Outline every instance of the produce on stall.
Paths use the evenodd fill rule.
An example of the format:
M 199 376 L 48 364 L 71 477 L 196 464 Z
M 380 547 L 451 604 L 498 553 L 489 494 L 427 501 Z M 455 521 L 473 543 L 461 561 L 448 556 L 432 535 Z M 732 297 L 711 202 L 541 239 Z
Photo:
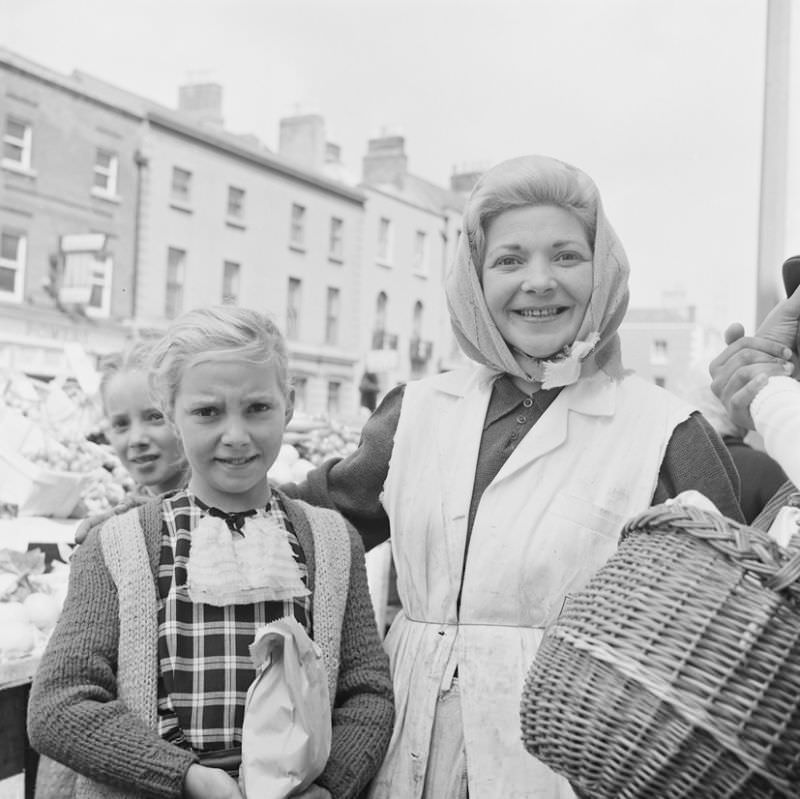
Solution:
M 68 563 L 54 561 L 50 571 L 45 572 L 45 555 L 39 548 L 24 552 L 8 549 L 0 549 L 0 663 L 40 654 L 60 614 L 67 589 L 68 573 Z M 62 555 L 68 562 L 71 548 L 64 546 Z
M 78 518 L 98 514 L 123 502 L 136 487 L 114 451 L 104 440 L 100 410 L 95 401 L 71 391 L 68 396 L 59 386 L 15 374 L 0 373 L 0 518 L 5 508 L 11 516 L 28 517 Z M 36 548 L 27 553 L 0 548 L 0 663 L 38 655 L 58 617 L 66 591 L 70 546 L 59 546 L 59 558 L 45 566 L 45 554 Z M 298 414 L 287 427 L 284 446 L 270 472 L 270 479 L 277 484 L 302 481 L 310 469 L 332 457 L 344 457 L 356 448 L 361 431 L 335 421 Z

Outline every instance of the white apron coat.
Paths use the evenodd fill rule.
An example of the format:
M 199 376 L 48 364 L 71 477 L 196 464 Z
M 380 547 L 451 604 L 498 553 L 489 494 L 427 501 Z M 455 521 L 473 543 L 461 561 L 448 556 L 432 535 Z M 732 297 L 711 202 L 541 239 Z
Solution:
M 565 388 L 516 448 L 482 496 L 470 540 L 460 611 L 456 610 L 466 539 L 467 521 L 482 430 L 495 374 L 483 366 L 470 366 L 407 385 L 382 500 L 390 521 L 398 590 L 403 609 L 393 623 L 385 644 L 391 660 L 396 706 L 395 728 L 385 760 L 370 789 L 372 799 L 417 799 L 422 796 L 434 713 L 439 692 L 448 688 L 458 667 L 470 799 L 569 798 L 575 796 L 567 782 L 525 751 L 521 742 L 520 703 L 524 680 L 547 626 L 556 618 L 568 593 L 578 591 L 615 550 L 622 524 L 650 506 L 662 460 L 674 428 L 691 414 L 691 408 L 673 395 L 631 374 L 616 382 L 600 372 Z

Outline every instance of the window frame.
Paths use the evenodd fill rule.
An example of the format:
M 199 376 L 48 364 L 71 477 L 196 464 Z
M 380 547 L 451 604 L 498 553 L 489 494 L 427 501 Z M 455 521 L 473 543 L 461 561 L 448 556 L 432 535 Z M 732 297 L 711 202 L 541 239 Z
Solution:
M 226 214 L 229 219 L 235 220 L 240 222 L 244 219 L 245 211 L 246 190 L 240 187 L 229 184 L 226 209 Z M 235 193 L 238 193 L 238 202 L 234 200 Z
M 25 232 L 12 229 L 1 229 L 0 234 L 0 267 L 14 271 L 14 290 L 10 292 L 0 288 L 0 301 L 21 303 L 23 299 L 27 254 L 27 236 Z M 3 237 L 13 237 L 17 238 L 16 258 L 14 262 L 2 256 L 2 241 Z
M 342 380 L 328 380 L 326 392 L 326 412 L 329 418 L 340 415 L 341 413 L 342 391 Z M 332 411 L 332 405 L 336 406 Z
M 93 167 L 93 184 L 91 189 L 91 193 L 98 196 L 107 197 L 116 197 L 118 193 L 119 158 L 117 153 L 104 147 L 96 147 L 95 160 Z M 99 164 L 99 157 L 101 153 L 109 155 L 109 167 L 104 167 Z M 98 186 L 96 182 L 98 176 L 106 178 L 108 184 L 104 187 Z
M 241 263 L 228 260 L 223 260 L 223 267 L 222 304 L 229 304 L 238 305 L 241 292 Z M 229 267 L 235 267 L 235 270 L 231 270 L 233 273 L 233 280 L 229 272 Z M 232 282 L 236 291 L 230 291 Z
M 289 247 L 305 251 L 305 230 L 307 207 L 293 202 L 291 206 L 290 217 L 290 226 Z
M 341 288 L 333 286 L 328 286 L 326 294 L 325 340 L 325 344 L 329 346 L 339 346 L 341 307 Z
M 108 318 L 111 314 L 111 295 L 113 276 L 113 258 L 110 254 L 106 254 L 103 258 L 94 258 L 97 265 L 93 267 L 92 280 L 91 285 L 92 293 L 89 300 L 83 307 L 87 316 L 94 318 Z M 94 290 L 98 285 L 102 291 L 102 303 L 98 306 L 90 305 Z M 102 272 L 101 282 L 96 281 L 101 270 Z
M 392 247 L 393 231 L 392 220 L 387 217 L 379 217 L 378 228 L 376 256 L 376 260 L 380 263 L 389 266 L 392 262 Z
M 0 164 L 11 169 L 26 171 L 30 171 L 32 162 L 32 140 L 33 128 L 32 123 L 9 112 L 5 117 L 5 127 L 3 133 L 3 150 L 0 159 Z M 8 128 L 12 122 L 24 127 L 22 139 L 9 134 Z M 6 145 L 19 148 L 20 152 L 20 159 L 9 158 L 6 154 Z
M 331 216 L 330 221 L 328 249 L 328 258 L 338 262 L 342 262 L 344 257 L 344 243 L 343 239 L 344 231 L 344 221 L 341 217 Z
M 188 259 L 188 254 L 187 250 L 177 247 L 168 246 L 164 312 L 165 319 L 175 319 L 182 313 L 183 309 L 184 292 L 186 276 L 186 266 Z M 172 262 L 172 253 L 180 253 L 179 260 Z M 173 279 L 172 270 L 179 273 L 177 279 Z M 177 295 L 178 303 L 173 301 Z
M 170 198 L 172 202 L 187 206 L 191 203 L 193 172 L 184 168 L 173 165 L 172 170 L 170 188 Z M 185 185 L 181 185 L 181 181 L 175 181 L 180 175 L 185 176 Z
M 300 337 L 300 327 L 303 283 L 302 279 L 290 276 L 288 279 L 287 290 L 286 323 L 286 336 L 287 340 L 297 341 Z M 292 291 L 294 286 L 297 291 Z M 293 303 L 296 298 L 298 303 Z
M 429 253 L 429 237 L 427 231 L 420 230 L 416 230 L 414 244 L 414 273 L 422 275 L 427 275 L 428 271 Z M 422 244 L 421 249 L 419 245 L 421 240 Z

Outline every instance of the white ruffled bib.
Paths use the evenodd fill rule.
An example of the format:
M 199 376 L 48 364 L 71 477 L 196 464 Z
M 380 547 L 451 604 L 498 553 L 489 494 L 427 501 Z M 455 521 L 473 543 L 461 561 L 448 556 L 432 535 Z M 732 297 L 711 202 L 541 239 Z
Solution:
M 282 601 L 311 594 L 303 582 L 284 528 L 269 516 L 255 516 L 245 520 L 241 535 L 232 532 L 224 520 L 208 514 L 202 518 L 192 532 L 192 542 L 187 567 L 188 592 L 192 601 L 217 606 L 237 604 L 250 604 L 265 601 Z

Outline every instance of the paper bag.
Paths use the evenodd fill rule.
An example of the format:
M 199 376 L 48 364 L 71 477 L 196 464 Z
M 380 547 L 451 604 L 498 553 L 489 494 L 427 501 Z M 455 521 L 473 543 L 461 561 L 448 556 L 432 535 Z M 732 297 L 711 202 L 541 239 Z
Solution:
M 330 753 L 332 724 L 327 672 L 319 648 L 294 618 L 288 617 L 266 625 L 258 630 L 250 651 L 256 670 L 256 676 L 247 693 L 242 733 L 242 760 L 240 774 L 240 787 L 245 799 L 283 799 L 307 789 L 323 771 Z

